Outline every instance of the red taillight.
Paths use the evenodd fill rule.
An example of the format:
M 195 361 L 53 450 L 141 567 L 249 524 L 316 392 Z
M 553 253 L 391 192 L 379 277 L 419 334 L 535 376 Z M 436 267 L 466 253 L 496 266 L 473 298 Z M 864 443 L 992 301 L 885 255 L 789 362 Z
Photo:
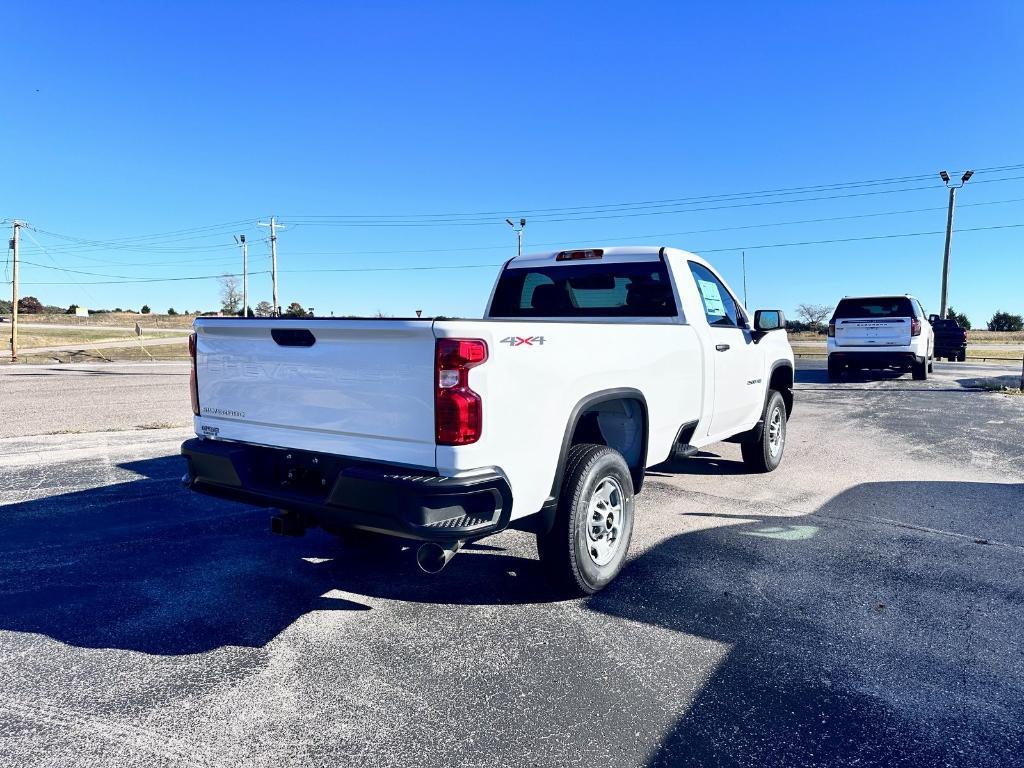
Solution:
M 916 318 L 911 318 L 911 335 L 916 337 L 920 335 L 922 330 L 922 324 L 920 320 Z
M 198 392 L 197 373 L 197 344 L 196 333 L 191 333 L 188 338 L 188 349 L 191 360 L 190 379 L 190 393 L 192 410 L 195 415 L 200 415 Z
M 436 442 L 440 445 L 465 445 L 475 442 L 480 438 L 482 429 L 482 399 L 468 385 L 469 369 L 487 361 L 487 344 L 481 339 L 463 339 L 445 338 L 437 340 L 436 347 L 435 386 L 435 410 Z
M 831 322 L 828 326 L 828 338 L 835 338 L 836 332 L 836 326 L 835 322 Z

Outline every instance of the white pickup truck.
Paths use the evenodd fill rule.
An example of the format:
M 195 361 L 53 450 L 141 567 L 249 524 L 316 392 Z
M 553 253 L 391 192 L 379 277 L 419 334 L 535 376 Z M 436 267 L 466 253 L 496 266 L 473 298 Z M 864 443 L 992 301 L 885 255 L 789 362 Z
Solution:
M 301 534 L 309 525 L 360 538 L 379 533 L 419 541 L 417 561 L 426 572 L 438 572 L 463 544 L 511 527 L 535 533 L 542 563 L 557 583 L 578 593 L 593 593 L 608 583 L 623 566 L 634 522 L 634 496 L 643 485 L 645 468 L 725 439 L 741 443 L 743 459 L 751 471 L 771 471 L 780 464 L 793 400 L 794 364 L 781 310 L 759 310 L 752 319 L 714 269 L 698 256 L 672 248 L 631 247 L 576 250 L 514 258 L 502 267 L 483 320 L 380 319 L 376 320 L 204 318 L 195 321 L 191 390 L 196 436 L 181 446 L 189 466 L 184 481 L 192 490 L 282 510 L 271 523 L 277 533 Z

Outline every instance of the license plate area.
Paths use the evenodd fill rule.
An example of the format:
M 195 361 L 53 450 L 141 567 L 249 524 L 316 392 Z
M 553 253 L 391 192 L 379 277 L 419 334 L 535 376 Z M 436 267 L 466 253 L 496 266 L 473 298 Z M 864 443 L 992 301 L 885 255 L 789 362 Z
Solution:
M 262 449 L 252 457 L 249 466 L 249 482 L 253 487 L 270 492 L 284 493 L 312 501 L 325 501 L 340 473 L 349 463 L 331 456 L 294 450 Z

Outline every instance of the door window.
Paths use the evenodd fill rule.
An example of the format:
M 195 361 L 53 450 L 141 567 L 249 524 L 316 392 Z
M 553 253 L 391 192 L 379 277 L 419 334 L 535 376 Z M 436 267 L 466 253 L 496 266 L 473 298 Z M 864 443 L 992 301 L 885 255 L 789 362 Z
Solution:
M 699 292 L 706 316 L 708 324 L 713 327 L 729 327 L 733 328 L 742 327 L 738 306 L 726 287 L 712 272 L 702 265 L 689 261 L 689 266 Z

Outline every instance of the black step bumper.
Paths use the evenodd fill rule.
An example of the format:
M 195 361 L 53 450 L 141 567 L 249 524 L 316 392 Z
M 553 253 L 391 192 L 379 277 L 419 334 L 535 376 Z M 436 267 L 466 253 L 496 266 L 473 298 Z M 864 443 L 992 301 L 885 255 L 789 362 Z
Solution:
M 480 538 L 508 527 L 512 503 L 511 489 L 503 476 L 493 472 L 465 478 L 442 477 L 428 472 L 333 455 L 195 438 L 183 442 L 181 451 L 188 463 L 187 485 L 196 492 L 261 506 L 280 508 L 300 514 L 307 523 L 333 530 L 356 528 L 421 540 L 438 541 Z
M 831 352 L 828 356 L 829 364 L 837 364 L 856 369 L 873 369 L 900 368 L 909 370 L 914 364 L 921 365 L 925 363 L 924 358 L 916 356 L 913 352 L 881 351 L 872 351 Z

